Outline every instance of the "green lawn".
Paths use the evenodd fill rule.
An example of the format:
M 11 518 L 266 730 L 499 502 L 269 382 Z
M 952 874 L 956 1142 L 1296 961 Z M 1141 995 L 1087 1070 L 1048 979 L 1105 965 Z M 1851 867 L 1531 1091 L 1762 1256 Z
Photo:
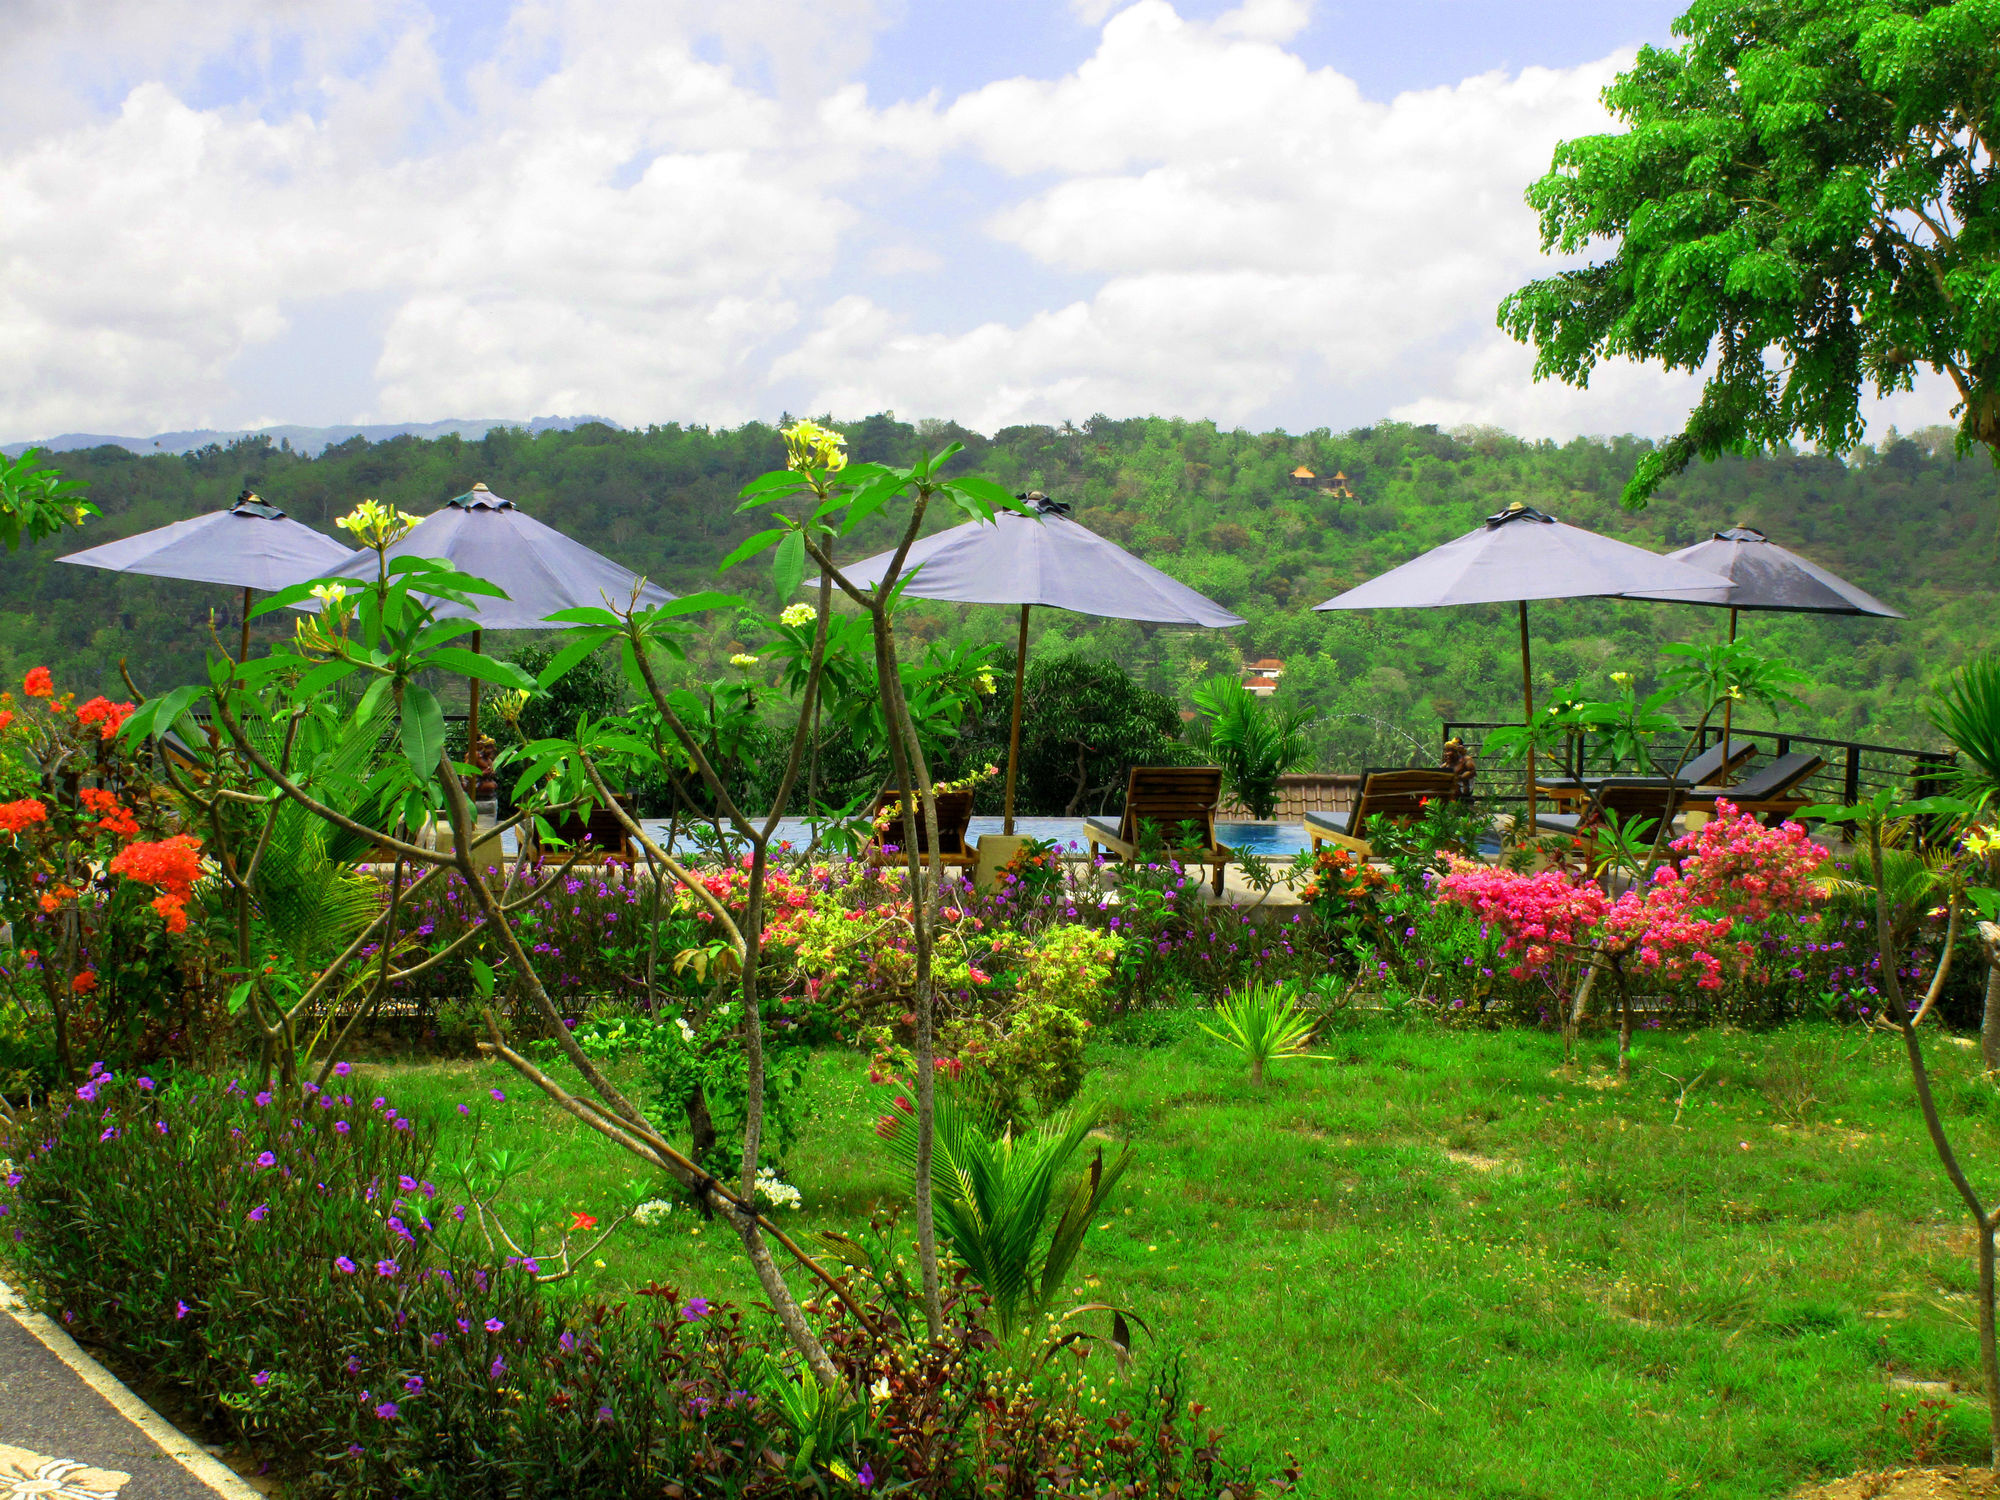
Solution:
M 1920 1134 L 1898 1039 L 1830 1028 L 1648 1035 L 1629 1086 L 1608 1073 L 1609 1043 L 1590 1044 L 1577 1071 L 1564 1073 L 1559 1040 L 1523 1031 L 1453 1032 L 1378 1023 L 1332 1033 L 1325 1061 L 1284 1063 L 1261 1092 L 1219 1044 L 1198 1034 L 1158 1048 L 1102 1044 L 1087 1092 L 1137 1157 L 1079 1262 L 1089 1295 L 1130 1308 L 1188 1360 L 1192 1387 L 1241 1449 L 1299 1455 L 1312 1496 L 1778 1496 L 1807 1479 L 1910 1458 L 1882 1404 L 1914 1405 L 1922 1394 L 1890 1380 L 1976 1382 L 1970 1229 Z M 501 1084 L 511 1102 L 488 1108 L 488 1143 L 530 1149 L 540 1160 L 523 1193 L 602 1215 L 634 1166 L 494 1067 L 445 1064 L 362 1068 L 365 1082 L 408 1110 L 429 1101 L 447 1118 L 447 1157 L 467 1127 L 450 1106 Z M 854 1227 L 898 1189 L 869 1132 L 872 1093 L 858 1055 L 828 1050 L 813 1064 L 811 1124 L 790 1169 L 807 1202 L 798 1228 Z M 607 1290 L 654 1278 L 747 1303 L 757 1299 L 733 1235 L 680 1208 L 660 1230 L 621 1230 L 590 1274 Z M 1996 1182 L 1995 1099 L 1967 1047 L 1933 1038 L 1940 1093 L 1976 1181 Z M 1977 1461 L 1983 1417 L 1970 1398 L 1952 1416 L 1945 1456 Z M 1678 1086 L 1644 1064 L 1687 1078 L 1711 1055 L 1719 1059 L 1673 1124 Z

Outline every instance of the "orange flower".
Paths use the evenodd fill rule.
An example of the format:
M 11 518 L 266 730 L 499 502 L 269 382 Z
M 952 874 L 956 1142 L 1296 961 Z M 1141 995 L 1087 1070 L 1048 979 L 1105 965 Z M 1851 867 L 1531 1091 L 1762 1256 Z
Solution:
M 132 843 L 113 857 L 109 867 L 112 872 L 159 888 L 169 896 L 184 902 L 200 875 L 201 841 L 198 837 L 182 834 L 152 843 Z
M 3 731 L 12 723 L 14 716 L 13 710 L 0 710 L 0 731 Z
M 128 838 L 136 837 L 141 831 L 140 826 L 130 812 L 120 806 L 112 814 L 99 820 L 96 826 L 106 831 Z
M 583 1212 L 574 1212 L 570 1229 L 574 1231 L 587 1231 L 595 1229 L 598 1223 L 598 1218 Z
M 81 787 L 78 792 L 79 800 L 87 810 L 99 814 L 108 814 L 116 811 L 119 806 L 117 798 L 113 793 L 98 787 Z
M 53 688 L 51 674 L 45 666 L 39 666 L 29 670 L 24 679 L 23 692 L 30 697 L 53 698 Z
M 0 830 L 10 834 L 19 834 L 32 824 L 47 822 L 47 810 L 43 804 L 33 799 L 22 799 L 0 805 Z
M 163 895 L 155 898 L 149 904 L 162 916 L 167 932 L 174 934 L 184 933 L 188 926 L 185 910 L 185 897 Z
M 97 987 L 98 977 L 94 971 L 86 970 L 77 974 L 71 982 L 71 989 L 75 994 L 82 995 L 90 993 Z
M 113 703 L 101 695 L 91 699 L 76 710 L 77 721 L 81 724 L 102 724 L 101 739 L 108 740 L 114 738 L 127 718 L 134 712 L 135 705 L 128 703 Z

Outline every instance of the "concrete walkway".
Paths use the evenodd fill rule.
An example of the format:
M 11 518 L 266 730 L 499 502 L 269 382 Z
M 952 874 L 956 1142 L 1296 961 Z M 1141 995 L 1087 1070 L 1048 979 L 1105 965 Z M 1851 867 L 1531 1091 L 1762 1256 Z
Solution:
M 50 1320 L 27 1309 L 5 1283 L 0 1281 L 0 1500 L 46 1497 L 55 1500 L 155 1500 L 258 1500 L 258 1492 L 160 1417 L 92 1359 Z

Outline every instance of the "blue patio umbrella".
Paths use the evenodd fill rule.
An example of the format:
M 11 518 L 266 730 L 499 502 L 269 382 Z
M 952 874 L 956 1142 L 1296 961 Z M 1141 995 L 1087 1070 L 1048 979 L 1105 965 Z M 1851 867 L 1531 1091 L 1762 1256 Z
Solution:
M 444 560 L 461 572 L 487 580 L 504 590 L 506 597 L 475 596 L 468 604 L 445 602 L 437 610 L 441 616 L 476 620 L 472 649 L 479 650 L 484 629 L 555 629 L 547 616 L 572 607 L 658 606 L 677 596 L 533 518 L 478 482 L 467 492 L 452 498 L 387 550 L 386 558 L 411 557 Z M 335 567 L 292 578 L 294 583 L 310 578 L 375 580 L 378 563 L 373 551 L 354 553 Z M 472 679 L 469 697 L 469 743 L 478 738 L 479 682 Z M 303 610 L 317 610 L 316 600 L 293 606 Z
M 1527 604 L 1535 600 L 1644 594 L 1694 601 L 1718 602 L 1728 583 L 1714 572 L 1564 523 L 1520 503 L 1486 518 L 1482 526 L 1316 606 L 1316 611 L 1386 608 L 1425 608 L 1452 605 L 1513 602 L 1517 603 L 1525 724 L 1533 725 L 1533 702 Z M 1527 778 L 1530 829 L 1534 828 L 1536 804 L 1532 753 Z
M 243 589 L 242 655 L 248 656 L 250 608 L 254 591 L 275 591 L 344 564 L 355 555 L 349 548 L 298 522 L 246 489 L 231 508 L 188 519 L 59 558 L 62 562 L 126 573 L 229 586 Z
M 941 601 L 1019 606 L 1020 612 L 1003 829 L 1013 833 L 1030 611 L 1036 604 L 1100 617 L 1217 628 L 1240 626 L 1246 621 L 1069 518 L 1068 507 L 1037 492 L 1026 496 L 1031 512 L 999 511 L 992 522 L 969 522 L 914 543 L 905 559 L 906 595 Z M 841 569 L 851 581 L 863 587 L 879 584 L 894 554 L 886 552 Z

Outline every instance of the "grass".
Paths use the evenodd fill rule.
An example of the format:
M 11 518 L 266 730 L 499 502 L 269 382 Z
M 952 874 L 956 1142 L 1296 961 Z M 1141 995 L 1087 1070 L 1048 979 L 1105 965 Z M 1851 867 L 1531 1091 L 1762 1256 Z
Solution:
M 1191 1386 L 1238 1447 L 1301 1457 L 1307 1495 L 1526 1497 L 1782 1496 L 1805 1480 L 1910 1460 L 1894 1417 L 1925 1393 L 1891 1381 L 1977 1381 L 1970 1229 L 1921 1136 L 1897 1039 L 1826 1027 L 1647 1035 L 1628 1085 L 1616 1082 L 1609 1039 L 1564 1071 L 1559 1041 L 1530 1031 L 1456 1032 L 1378 1022 L 1322 1036 L 1327 1061 L 1279 1063 L 1265 1087 L 1251 1086 L 1235 1053 L 1193 1030 L 1160 1046 L 1100 1044 L 1087 1093 L 1137 1158 L 1082 1251 L 1075 1291 L 1134 1310 L 1188 1361 Z M 625 1159 L 488 1066 L 446 1065 L 364 1068 L 405 1109 L 427 1100 L 448 1120 L 444 1156 L 461 1149 L 465 1124 L 450 1106 L 499 1082 L 512 1098 L 487 1113 L 488 1141 L 537 1154 L 523 1193 L 602 1215 L 633 1171 Z M 806 1202 L 799 1229 L 854 1228 L 900 1192 L 869 1131 L 875 1108 L 861 1057 L 829 1050 L 814 1061 L 810 1128 L 789 1169 Z M 653 1279 L 751 1304 L 757 1295 L 732 1234 L 681 1208 L 661 1230 L 623 1229 L 588 1273 L 607 1291 Z M 1975 1181 L 1994 1183 L 2000 1101 L 1978 1075 L 1976 1051 L 1933 1037 L 1940 1092 Z M 1982 1406 L 1970 1395 L 1950 1415 L 1943 1458 L 1981 1462 Z M 1713 1058 L 1714 1068 L 1680 1101 L 1683 1082 Z

